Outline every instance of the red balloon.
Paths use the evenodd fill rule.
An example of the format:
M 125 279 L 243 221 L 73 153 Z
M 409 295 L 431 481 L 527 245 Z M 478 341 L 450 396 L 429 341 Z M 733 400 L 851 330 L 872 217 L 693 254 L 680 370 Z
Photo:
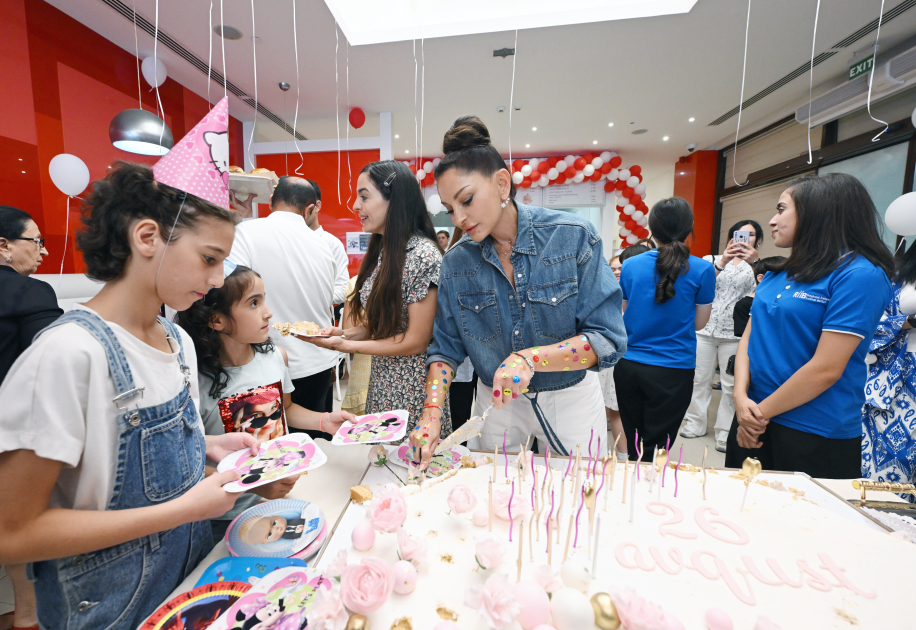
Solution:
M 634 165 L 629 168 L 631 176 L 638 176 L 641 172 L 641 167 L 637 165 Z
M 555 156 L 553 157 L 548 158 L 548 164 L 549 162 L 551 168 L 556 167 L 556 166 L 560 159 L 560 158 Z
M 604 188 L 605 192 L 609 193 L 613 191 L 615 189 L 614 182 L 608 181 L 604 184 Z
M 568 166 L 566 170 L 563 173 L 567 179 L 571 179 L 571 178 L 575 177 L 576 173 L 577 172 L 575 167 L 573 166 Z
M 422 185 L 424 187 L 432 186 L 435 182 L 435 176 L 431 173 L 424 178 Z
M 526 162 L 521 159 L 517 159 L 513 161 L 512 166 L 514 171 L 520 171 L 523 166 L 524 166 Z
M 581 158 L 576 159 L 574 163 L 574 166 L 576 170 L 580 171 L 584 169 L 587 164 L 587 163 L 584 157 L 579 157 Z
M 622 163 L 622 158 L 619 156 L 614 156 L 610 161 L 609 163 L 611 164 L 613 168 L 618 168 Z
M 521 184 L 519 185 L 523 188 L 530 188 L 531 184 L 531 180 L 528 178 L 524 178 Z
M 634 189 L 629 187 L 630 186 L 626 186 L 623 190 L 623 194 L 625 197 L 632 198 L 635 196 L 638 197 L 636 194 Z
M 603 174 L 608 174 L 612 168 L 611 164 L 609 162 L 602 164 L 602 165 L 599 170 Z
M 615 184 L 615 189 L 618 190 L 623 191 L 626 187 L 627 189 L 626 183 L 625 181 L 617 181 Z
M 352 126 L 356 129 L 360 128 L 364 125 L 366 120 L 366 116 L 363 110 L 357 107 L 351 109 L 349 113 L 349 121 Z
M 601 179 L 601 172 L 596 170 L 591 176 L 586 179 L 588 179 L 594 182 L 600 181 Z
M 560 185 L 565 184 L 567 180 L 567 178 L 564 174 L 560 174 L 554 181 L 555 184 Z
M 552 168 L 549 162 L 550 161 L 541 161 L 538 165 L 537 170 L 541 171 L 540 172 L 545 174 Z
M 588 153 L 583 156 L 587 164 L 591 164 L 597 156 L 592 153 Z
M 531 173 L 529 177 L 531 181 L 538 181 L 542 175 L 541 171 L 537 169 L 534 169 Z

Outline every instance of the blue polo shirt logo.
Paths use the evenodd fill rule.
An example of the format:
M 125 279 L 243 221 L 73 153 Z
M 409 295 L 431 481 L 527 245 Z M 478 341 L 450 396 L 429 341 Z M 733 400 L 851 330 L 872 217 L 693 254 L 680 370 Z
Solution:
M 804 291 L 798 291 L 793 294 L 793 297 L 817 303 L 818 304 L 826 304 L 829 302 L 829 298 L 823 296 L 815 295 L 810 294 Z

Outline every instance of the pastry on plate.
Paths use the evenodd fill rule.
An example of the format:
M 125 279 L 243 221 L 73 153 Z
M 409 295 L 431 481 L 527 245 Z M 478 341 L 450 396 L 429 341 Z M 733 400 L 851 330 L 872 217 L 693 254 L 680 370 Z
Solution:
M 272 327 L 280 332 L 284 337 L 290 334 L 299 335 L 318 335 L 320 330 L 318 325 L 312 322 L 297 322 L 292 324 L 288 323 L 279 324 L 279 323 L 272 324 Z

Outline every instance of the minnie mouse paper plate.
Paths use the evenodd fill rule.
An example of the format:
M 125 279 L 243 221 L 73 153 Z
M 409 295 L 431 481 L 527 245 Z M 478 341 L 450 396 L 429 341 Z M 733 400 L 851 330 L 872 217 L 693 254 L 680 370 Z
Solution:
M 186 630 L 190 629 L 201 630 L 208 628 L 238 600 L 244 596 L 253 586 L 245 582 L 226 581 L 201 585 L 177 596 L 162 606 L 141 625 L 137 630 Z
M 261 443 L 258 456 L 252 456 L 249 449 L 239 450 L 224 458 L 217 467 L 218 472 L 235 471 L 241 475 L 241 479 L 222 486 L 228 492 L 244 492 L 280 479 L 320 467 L 327 462 L 327 457 L 306 433 L 295 433 Z
M 427 474 L 435 476 L 441 475 L 448 471 L 461 466 L 461 458 L 470 455 L 470 451 L 465 447 L 456 444 L 456 446 L 438 453 L 431 459 Z M 407 443 L 398 447 L 385 447 L 388 452 L 389 461 L 403 467 L 407 468 L 411 460 L 409 453 L 410 446 Z
M 373 414 L 357 417 L 356 422 L 343 424 L 332 439 L 332 444 L 337 445 L 368 444 L 391 442 L 401 440 L 406 434 L 409 412 L 405 410 L 397 410 L 380 414 Z
M 258 504 L 239 514 L 230 524 L 226 533 L 226 543 L 232 554 L 239 556 L 270 557 L 284 558 L 293 557 L 310 547 L 325 527 L 325 517 L 321 509 L 316 505 L 307 501 L 292 499 L 279 499 Z

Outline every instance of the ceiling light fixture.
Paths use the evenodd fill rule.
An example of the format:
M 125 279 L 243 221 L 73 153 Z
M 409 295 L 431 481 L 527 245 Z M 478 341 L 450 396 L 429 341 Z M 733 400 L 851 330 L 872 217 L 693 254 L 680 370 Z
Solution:
M 532 131 L 537 131 L 537 127 L 532 127 Z
M 694 122 L 695 120 L 695 118 L 694 117 L 690 117 L 688 120 L 688 122 Z
M 612 127 L 615 125 L 613 124 L 615 123 L 612 122 L 608 123 L 609 128 L 610 127 Z
M 409 150 L 405 150 L 405 154 L 409 154 Z
M 213 31 L 215 34 L 228 40 L 238 40 L 242 38 L 242 34 L 240 30 L 234 27 L 227 25 L 217 25 L 213 27 Z
M 685 172 L 679 172 L 680 175 L 685 175 Z
M 399 138 L 399 135 L 397 134 L 395 134 L 394 138 L 397 139 Z
M 140 109 L 126 109 L 117 114 L 112 121 L 109 128 L 109 136 L 113 145 L 120 150 L 143 155 L 161 156 L 166 154 L 173 148 L 174 141 L 171 131 L 160 118 L 153 113 Z
M 662 137 L 663 141 L 668 141 L 669 139 L 669 137 L 667 136 Z
M 593 145 L 597 145 L 598 143 L 597 139 L 596 141 L 595 139 L 593 142 Z
M 530 144 L 526 144 L 525 146 L 526 148 L 530 148 Z

